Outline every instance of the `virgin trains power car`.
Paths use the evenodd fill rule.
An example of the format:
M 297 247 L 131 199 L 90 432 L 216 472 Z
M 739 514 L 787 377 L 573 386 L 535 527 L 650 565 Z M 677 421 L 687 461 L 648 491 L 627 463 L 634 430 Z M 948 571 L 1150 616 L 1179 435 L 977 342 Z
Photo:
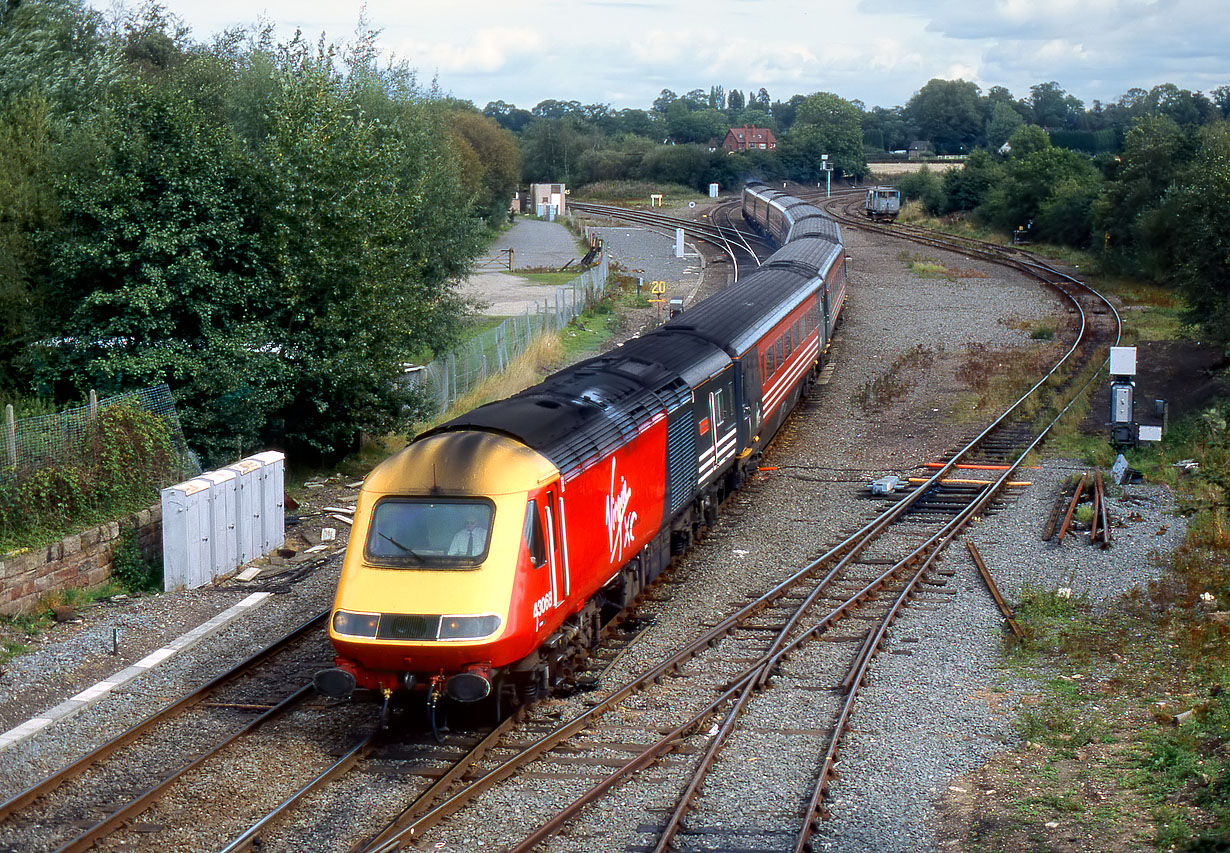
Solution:
M 630 604 L 715 516 L 721 501 L 754 471 L 762 450 L 819 370 L 845 298 L 846 276 L 840 229 L 814 206 L 756 183 L 743 190 L 743 215 L 782 246 L 754 273 L 654 330 L 602 355 L 566 368 L 518 395 L 481 407 L 425 433 L 373 471 L 362 486 L 328 632 L 337 652 L 336 667 L 318 674 L 317 685 L 329 695 L 346 695 L 357 687 L 377 690 L 387 699 L 406 690 L 426 689 L 432 704 L 443 694 L 463 703 L 495 695 L 527 701 L 541 694 L 575 655 L 595 641 L 604 622 Z

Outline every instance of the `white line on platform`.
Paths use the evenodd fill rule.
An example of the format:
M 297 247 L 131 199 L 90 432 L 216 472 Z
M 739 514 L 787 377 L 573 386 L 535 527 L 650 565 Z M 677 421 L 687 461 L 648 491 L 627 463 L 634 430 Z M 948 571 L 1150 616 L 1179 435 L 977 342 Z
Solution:
M 0 735 L 0 751 L 27 739 L 52 724 L 67 718 L 168 659 L 191 647 L 210 634 L 234 621 L 249 610 L 260 605 L 272 594 L 268 592 L 258 592 L 253 594 L 167 645 L 153 652 L 138 662 L 80 692 L 71 698 L 16 727 Z

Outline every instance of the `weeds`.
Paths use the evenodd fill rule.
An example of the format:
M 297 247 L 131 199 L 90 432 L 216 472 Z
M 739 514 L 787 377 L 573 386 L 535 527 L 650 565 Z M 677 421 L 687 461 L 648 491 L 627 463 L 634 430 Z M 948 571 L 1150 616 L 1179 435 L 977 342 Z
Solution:
M 86 436 L 85 449 L 75 460 L 30 470 L 19 469 L 0 479 L 0 549 L 32 548 L 54 540 L 75 529 L 132 512 L 156 502 L 159 489 L 182 477 L 182 463 L 173 447 L 170 430 L 164 418 L 135 406 L 122 404 L 100 411 Z
M 148 560 L 141 554 L 135 531 L 127 530 L 114 548 L 112 554 L 112 576 L 128 593 L 136 594 L 156 592 L 162 589 L 163 583 L 162 563 L 160 559 Z
M 641 181 L 611 180 L 591 183 L 577 189 L 573 199 L 580 201 L 600 201 L 608 203 L 645 207 L 650 206 L 652 194 L 662 194 L 663 204 L 669 207 L 709 198 L 688 187 L 677 184 L 660 184 Z
M 916 375 L 933 365 L 938 354 L 943 352 L 942 346 L 934 350 L 920 344 L 915 346 L 897 358 L 884 374 L 869 381 L 852 395 L 852 401 L 867 412 L 885 409 L 895 400 L 905 396 L 917 383 Z

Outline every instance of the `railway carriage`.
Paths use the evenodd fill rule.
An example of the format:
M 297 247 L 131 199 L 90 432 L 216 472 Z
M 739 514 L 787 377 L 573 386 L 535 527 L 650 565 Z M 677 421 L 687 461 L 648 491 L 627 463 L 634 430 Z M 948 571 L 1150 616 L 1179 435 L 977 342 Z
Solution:
M 866 215 L 875 221 L 893 222 L 900 212 L 900 192 L 896 187 L 877 186 L 868 189 L 866 200 Z
M 392 695 L 425 688 L 431 707 L 442 694 L 464 703 L 507 692 L 526 702 L 540 694 L 584 647 L 594 644 L 605 621 L 626 607 L 714 520 L 721 501 L 755 469 L 761 452 L 817 372 L 839 316 L 846 292 L 844 258 L 838 226 L 814 207 L 756 184 L 744 189 L 744 214 L 764 231 L 794 238 L 757 271 L 662 326 L 611 351 L 568 368 L 516 396 L 486 405 L 425 433 L 373 471 L 363 483 L 330 624 L 337 666 L 318 674 L 317 687 L 331 695 L 344 695 L 359 687 Z

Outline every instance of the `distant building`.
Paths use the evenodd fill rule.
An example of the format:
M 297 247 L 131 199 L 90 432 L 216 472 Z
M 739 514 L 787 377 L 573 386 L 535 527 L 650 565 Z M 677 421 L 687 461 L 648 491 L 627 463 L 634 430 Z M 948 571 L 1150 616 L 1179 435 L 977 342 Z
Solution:
M 777 141 L 772 131 L 766 128 L 761 128 L 745 126 L 730 129 L 722 143 L 722 148 L 729 152 L 740 151 L 752 149 L 765 150 L 772 150 L 776 148 Z
M 528 212 L 542 216 L 547 216 L 546 212 L 539 209 L 548 206 L 554 206 L 554 214 L 559 215 L 566 213 L 566 198 L 568 191 L 563 183 L 542 183 L 540 184 L 531 184 L 528 203 Z
M 908 156 L 910 160 L 919 159 L 932 153 L 932 147 L 930 141 L 920 140 L 911 143 L 908 150 Z

